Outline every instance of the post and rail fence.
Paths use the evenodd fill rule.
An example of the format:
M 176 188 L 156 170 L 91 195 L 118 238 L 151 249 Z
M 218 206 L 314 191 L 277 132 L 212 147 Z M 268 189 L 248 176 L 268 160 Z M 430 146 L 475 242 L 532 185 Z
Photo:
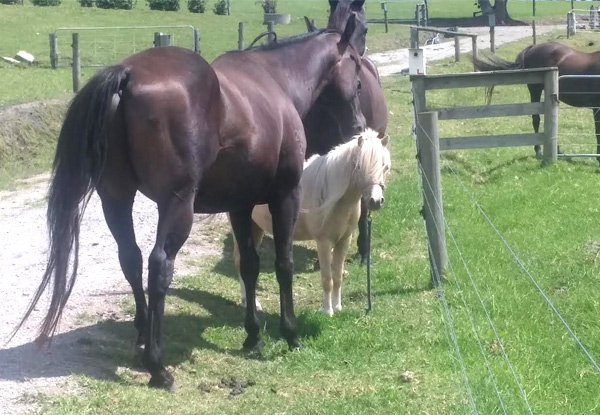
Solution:
M 444 222 L 443 217 L 440 161 L 440 152 L 446 150 L 543 145 L 543 160 L 545 164 L 557 161 L 558 99 L 558 68 L 537 68 L 533 69 L 455 74 L 433 75 L 411 75 L 416 139 L 423 182 L 423 214 L 426 224 L 427 237 L 431 247 L 430 260 L 432 272 L 435 268 L 441 273 L 447 268 L 446 240 L 443 225 L 440 230 L 436 225 Z M 477 87 L 487 87 L 517 84 L 544 84 L 544 102 L 437 108 L 432 108 L 427 105 L 426 92 L 432 90 Z M 544 115 L 544 132 L 500 135 L 439 138 L 439 120 L 449 120 L 517 116 L 525 115 Z

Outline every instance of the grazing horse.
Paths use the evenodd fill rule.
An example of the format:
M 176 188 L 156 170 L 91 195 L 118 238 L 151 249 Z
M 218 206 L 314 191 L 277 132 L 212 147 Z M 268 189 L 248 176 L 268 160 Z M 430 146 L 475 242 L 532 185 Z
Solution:
M 357 133 L 352 116 L 354 110 L 348 102 L 337 99 L 335 94 L 325 89 L 303 120 L 307 142 L 306 157 L 316 154 L 324 155 L 336 145 L 350 140 Z M 378 132 L 380 137 L 384 137 L 386 132 L 388 120 L 388 112 L 383 91 L 380 82 L 379 74 L 375 65 L 369 58 L 363 55 L 361 69 L 359 74 L 360 86 L 359 102 L 361 111 L 365 117 L 366 126 Z M 362 265 L 366 264 L 368 252 L 367 216 L 368 210 L 363 200 L 361 207 L 361 215 L 358 223 L 359 229 L 357 240 L 358 251 Z M 318 30 L 311 21 L 305 17 L 308 32 L 313 32 Z M 335 8 L 334 3 L 331 8 Z
M 558 67 L 559 76 L 568 75 L 600 75 L 600 52 L 585 53 L 556 42 L 548 42 L 530 46 L 521 51 L 514 62 L 510 62 L 497 57 L 488 57 L 489 61 L 474 59 L 476 70 L 487 71 L 550 67 Z M 559 100 L 570 106 L 592 108 L 595 122 L 595 131 L 597 142 L 597 154 L 600 154 L 600 79 L 588 78 L 567 78 L 560 80 L 559 91 Z M 532 102 L 540 102 L 541 95 L 543 90 L 543 84 L 527 84 Z M 534 132 L 539 133 L 540 115 L 532 115 Z M 542 157 L 540 146 L 536 145 L 534 149 L 538 158 Z M 596 158 L 600 163 L 600 157 Z
M 345 258 L 348 250 L 352 235 L 357 225 L 360 216 L 361 200 L 367 200 L 367 209 L 376 210 L 383 206 L 385 182 L 391 165 L 390 155 L 387 147 L 389 136 L 379 139 L 376 131 L 369 129 L 346 143 L 338 145 L 325 155 L 313 155 L 305 164 L 301 182 L 302 192 L 301 209 L 294 233 L 294 240 L 316 240 L 323 290 L 323 302 L 322 311 L 329 315 L 342 309 L 341 302 L 341 288 Z M 260 245 L 265 232 L 272 234 L 272 221 L 267 204 L 254 207 L 252 214 L 254 242 L 256 246 Z M 234 237 L 234 259 L 238 272 L 240 264 L 239 246 Z M 242 303 L 246 303 L 246 296 L 242 279 L 240 278 Z
M 273 229 L 276 251 L 275 269 L 280 288 L 281 332 L 291 348 L 300 347 L 293 308 L 292 285 L 292 235 L 299 209 L 300 192 L 299 183 L 302 174 L 306 142 L 302 120 L 322 90 L 328 85 L 346 100 L 357 99 L 358 74 L 365 45 L 366 24 L 364 18 L 350 9 L 350 3 L 345 1 L 331 14 L 327 29 L 257 50 L 229 52 L 216 59 L 211 65 L 195 52 L 175 47 L 158 47 L 130 55 L 119 64 L 102 69 L 76 94 L 67 112 L 58 140 L 49 194 L 48 217 L 50 236 L 49 261 L 43 279 L 21 324 L 30 314 L 47 286 L 53 284 L 51 303 L 37 341 L 43 343 L 54 334 L 76 277 L 80 222 L 87 202 L 94 188 L 100 196 L 106 221 L 117 243 L 121 267 L 133 290 L 136 306 L 135 326 L 138 332 L 137 347 L 143 350 L 143 362 L 151 375 L 150 386 L 171 390 L 175 381 L 162 362 L 162 327 L 166 293 L 172 279 L 176 254 L 188 237 L 195 213 L 229 212 L 235 236 L 240 243 L 241 269 L 249 300 L 246 309 L 244 348 L 256 349 L 262 346 L 254 300 L 259 263 L 251 232 L 251 211 L 256 204 L 268 204 L 273 217 Z M 148 305 L 142 287 L 142 257 L 135 240 L 131 206 L 138 190 L 157 203 L 159 216 L 155 245 L 148 259 Z

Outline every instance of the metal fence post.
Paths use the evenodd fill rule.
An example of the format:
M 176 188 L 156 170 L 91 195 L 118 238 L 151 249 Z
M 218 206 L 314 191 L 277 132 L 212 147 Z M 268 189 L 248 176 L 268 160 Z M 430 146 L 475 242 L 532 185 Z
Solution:
M 50 59 L 51 67 L 55 70 L 58 66 L 58 48 L 57 35 L 54 33 L 49 34 L 50 55 Z
M 78 33 L 72 33 L 72 68 L 73 88 L 73 92 L 77 93 L 79 91 L 81 83 L 81 65 L 80 54 L 79 37 Z
M 418 157 L 421 167 L 424 206 L 422 212 L 426 225 L 427 238 L 431 249 L 430 258 L 432 280 L 434 283 L 434 273 L 442 274 L 446 268 L 448 262 L 445 235 L 445 224 L 443 215 L 440 158 L 438 127 L 438 112 L 422 112 L 417 114 L 417 126 L 416 131 L 417 139 Z
M 559 103 L 558 94 L 558 69 L 555 68 L 546 72 L 544 76 L 544 133 L 543 160 L 544 164 L 554 163 L 557 159 L 557 144 Z

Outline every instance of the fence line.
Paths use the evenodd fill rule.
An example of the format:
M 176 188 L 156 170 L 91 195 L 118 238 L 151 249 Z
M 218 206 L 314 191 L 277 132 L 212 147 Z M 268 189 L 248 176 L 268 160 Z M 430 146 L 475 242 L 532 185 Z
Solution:
M 439 229 L 439 218 L 434 215 L 430 204 L 426 205 L 430 210 L 430 214 L 437 229 L 437 233 L 442 233 L 447 230 L 457 250 L 459 257 L 468 276 L 474 291 L 484 312 L 488 322 L 500 347 L 503 356 L 530 414 L 534 415 L 526 396 L 526 395 L 507 354 L 502 341 L 498 333 L 472 276 L 468 269 L 468 266 L 460 250 L 448 223 L 442 214 L 441 219 L 443 220 L 442 229 Z M 421 150 L 424 146 L 437 147 L 439 152 L 440 146 L 439 139 L 436 134 L 428 135 L 427 128 L 421 127 L 421 130 L 426 134 L 417 136 L 419 140 L 425 139 L 425 144 L 420 143 L 419 147 Z M 442 212 L 443 208 L 441 204 L 441 198 L 433 200 L 436 205 L 436 211 Z M 426 181 L 431 193 L 435 195 L 432 185 L 428 180 L 427 175 L 423 175 Z M 496 391 L 501 402 L 503 409 L 505 409 L 501 398 L 496 386 Z M 487 365 L 487 360 L 484 355 L 484 359 Z M 460 182 L 458 176 L 454 177 Z M 454 273 L 457 284 L 458 280 Z M 451 166 L 447 166 L 451 169 Z

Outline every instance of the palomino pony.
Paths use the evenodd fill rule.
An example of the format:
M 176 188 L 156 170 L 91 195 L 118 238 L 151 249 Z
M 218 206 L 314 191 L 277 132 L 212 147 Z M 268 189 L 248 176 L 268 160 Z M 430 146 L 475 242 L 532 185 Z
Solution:
M 350 140 L 355 134 L 359 133 L 354 125 L 352 113 L 353 109 L 347 102 L 336 98 L 336 94 L 325 89 L 303 120 L 307 139 L 306 158 L 316 154 L 324 155 L 338 144 Z M 365 117 L 366 126 L 378 132 L 380 137 L 384 137 L 386 132 L 388 120 L 388 112 L 383 91 L 380 82 L 379 74 L 375 65 L 368 57 L 362 56 L 362 68 L 359 73 L 360 89 L 359 99 L 361 111 Z M 358 223 L 359 229 L 357 240 L 358 251 L 362 265 L 366 264 L 368 252 L 367 218 L 368 210 L 363 200 L 361 207 L 361 215 Z M 310 33 L 318 30 L 311 21 L 305 17 L 305 22 Z M 330 1 L 332 9 L 336 7 L 335 1 Z
M 292 287 L 292 235 L 299 209 L 300 189 L 306 142 L 302 120 L 324 87 L 329 85 L 346 100 L 357 100 L 358 74 L 365 45 L 366 22 L 361 15 L 351 11 L 349 2 L 343 2 L 330 17 L 328 27 L 322 31 L 259 50 L 225 53 L 210 65 L 198 54 L 178 47 L 159 47 L 131 55 L 119 64 L 100 70 L 74 98 L 68 110 L 58 140 L 49 195 L 48 218 L 50 237 L 49 261 L 43 279 L 23 320 L 29 316 L 47 286 L 53 282 L 51 304 L 37 340 L 43 343 L 54 334 L 76 278 L 80 222 L 87 202 L 94 188 L 100 196 L 106 221 L 118 245 L 120 265 L 133 290 L 136 306 L 135 326 L 138 332 L 137 347 L 143 350 L 143 362 L 151 375 L 150 386 L 171 390 L 175 380 L 162 363 L 162 326 L 166 293 L 172 279 L 176 254 L 188 237 L 195 213 L 229 212 L 234 232 L 242 248 L 240 269 L 247 291 L 245 348 L 256 349 L 262 346 L 254 300 L 259 263 L 251 232 L 251 211 L 256 204 L 268 204 L 273 216 L 277 279 L 280 285 L 281 331 L 291 348 L 300 347 L 293 308 Z M 138 190 L 157 203 L 159 215 L 156 242 L 148 260 L 148 304 L 142 287 L 142 256 L 135 240 L 131 206 Z
M 568 75 L 600 75 L 600 52 L 587 53 L 576 50 L 568 46 L 554 42 L 548 42 L 530 46 L 521 51 L 513 63 L 496 57 L 490 57 L 488 62 L 478 59 L 474 61 L 476 69 L 482 71 L 538 68 L 545 67 L 558 67 L 559 76 Z M 597 154 L 600 154 L 600 79 L 590 78 L 567 78 L 560 80 L 559 91 L 559 100 L 571 106 L 591 108 L 593 112 L 595 123 L 595 131 L 597 142 Z M 543 89 L 543 84 L 528 84 L 531 102 L 539 102 Z M 534 132 L 539 132 L 540 115 L 532 115 Z M 536 145 L 534 149 L 538 158 L 542 157 L 540 146 Z M 600 163 L 600 157 L 596 158 Z
M 390 154 L 387 148 L 389 136 L 379 139 L 376 131 L 368 129 L 347 143 L 339 145 L 325 155 L 314 155 L 306 162 L 301 180 L 302 194 L 301 209 L 294 233 L 294 240 L 316 240 L 323 290 L 323 302 L 322 311 L 329 315 L 342 309 L 341 302 L 341 287 L 345 259 L 353 233 L 359 220 L 362 199 L 367 201 L 367 209 L 376 210 L 383 206 L 385 182 L 391 165 Z M 267 204 L 254 207 L 252 214 L 254 241 L 256 246 L 260 245 L 265 232 L 272 234 L 272 221 Z M 236 269 L 240 270 L 240 259 L 239 246 L 234 237 L 234 257 Z M 242 303 L 247 302 L 244 283 L 240 277 Z

